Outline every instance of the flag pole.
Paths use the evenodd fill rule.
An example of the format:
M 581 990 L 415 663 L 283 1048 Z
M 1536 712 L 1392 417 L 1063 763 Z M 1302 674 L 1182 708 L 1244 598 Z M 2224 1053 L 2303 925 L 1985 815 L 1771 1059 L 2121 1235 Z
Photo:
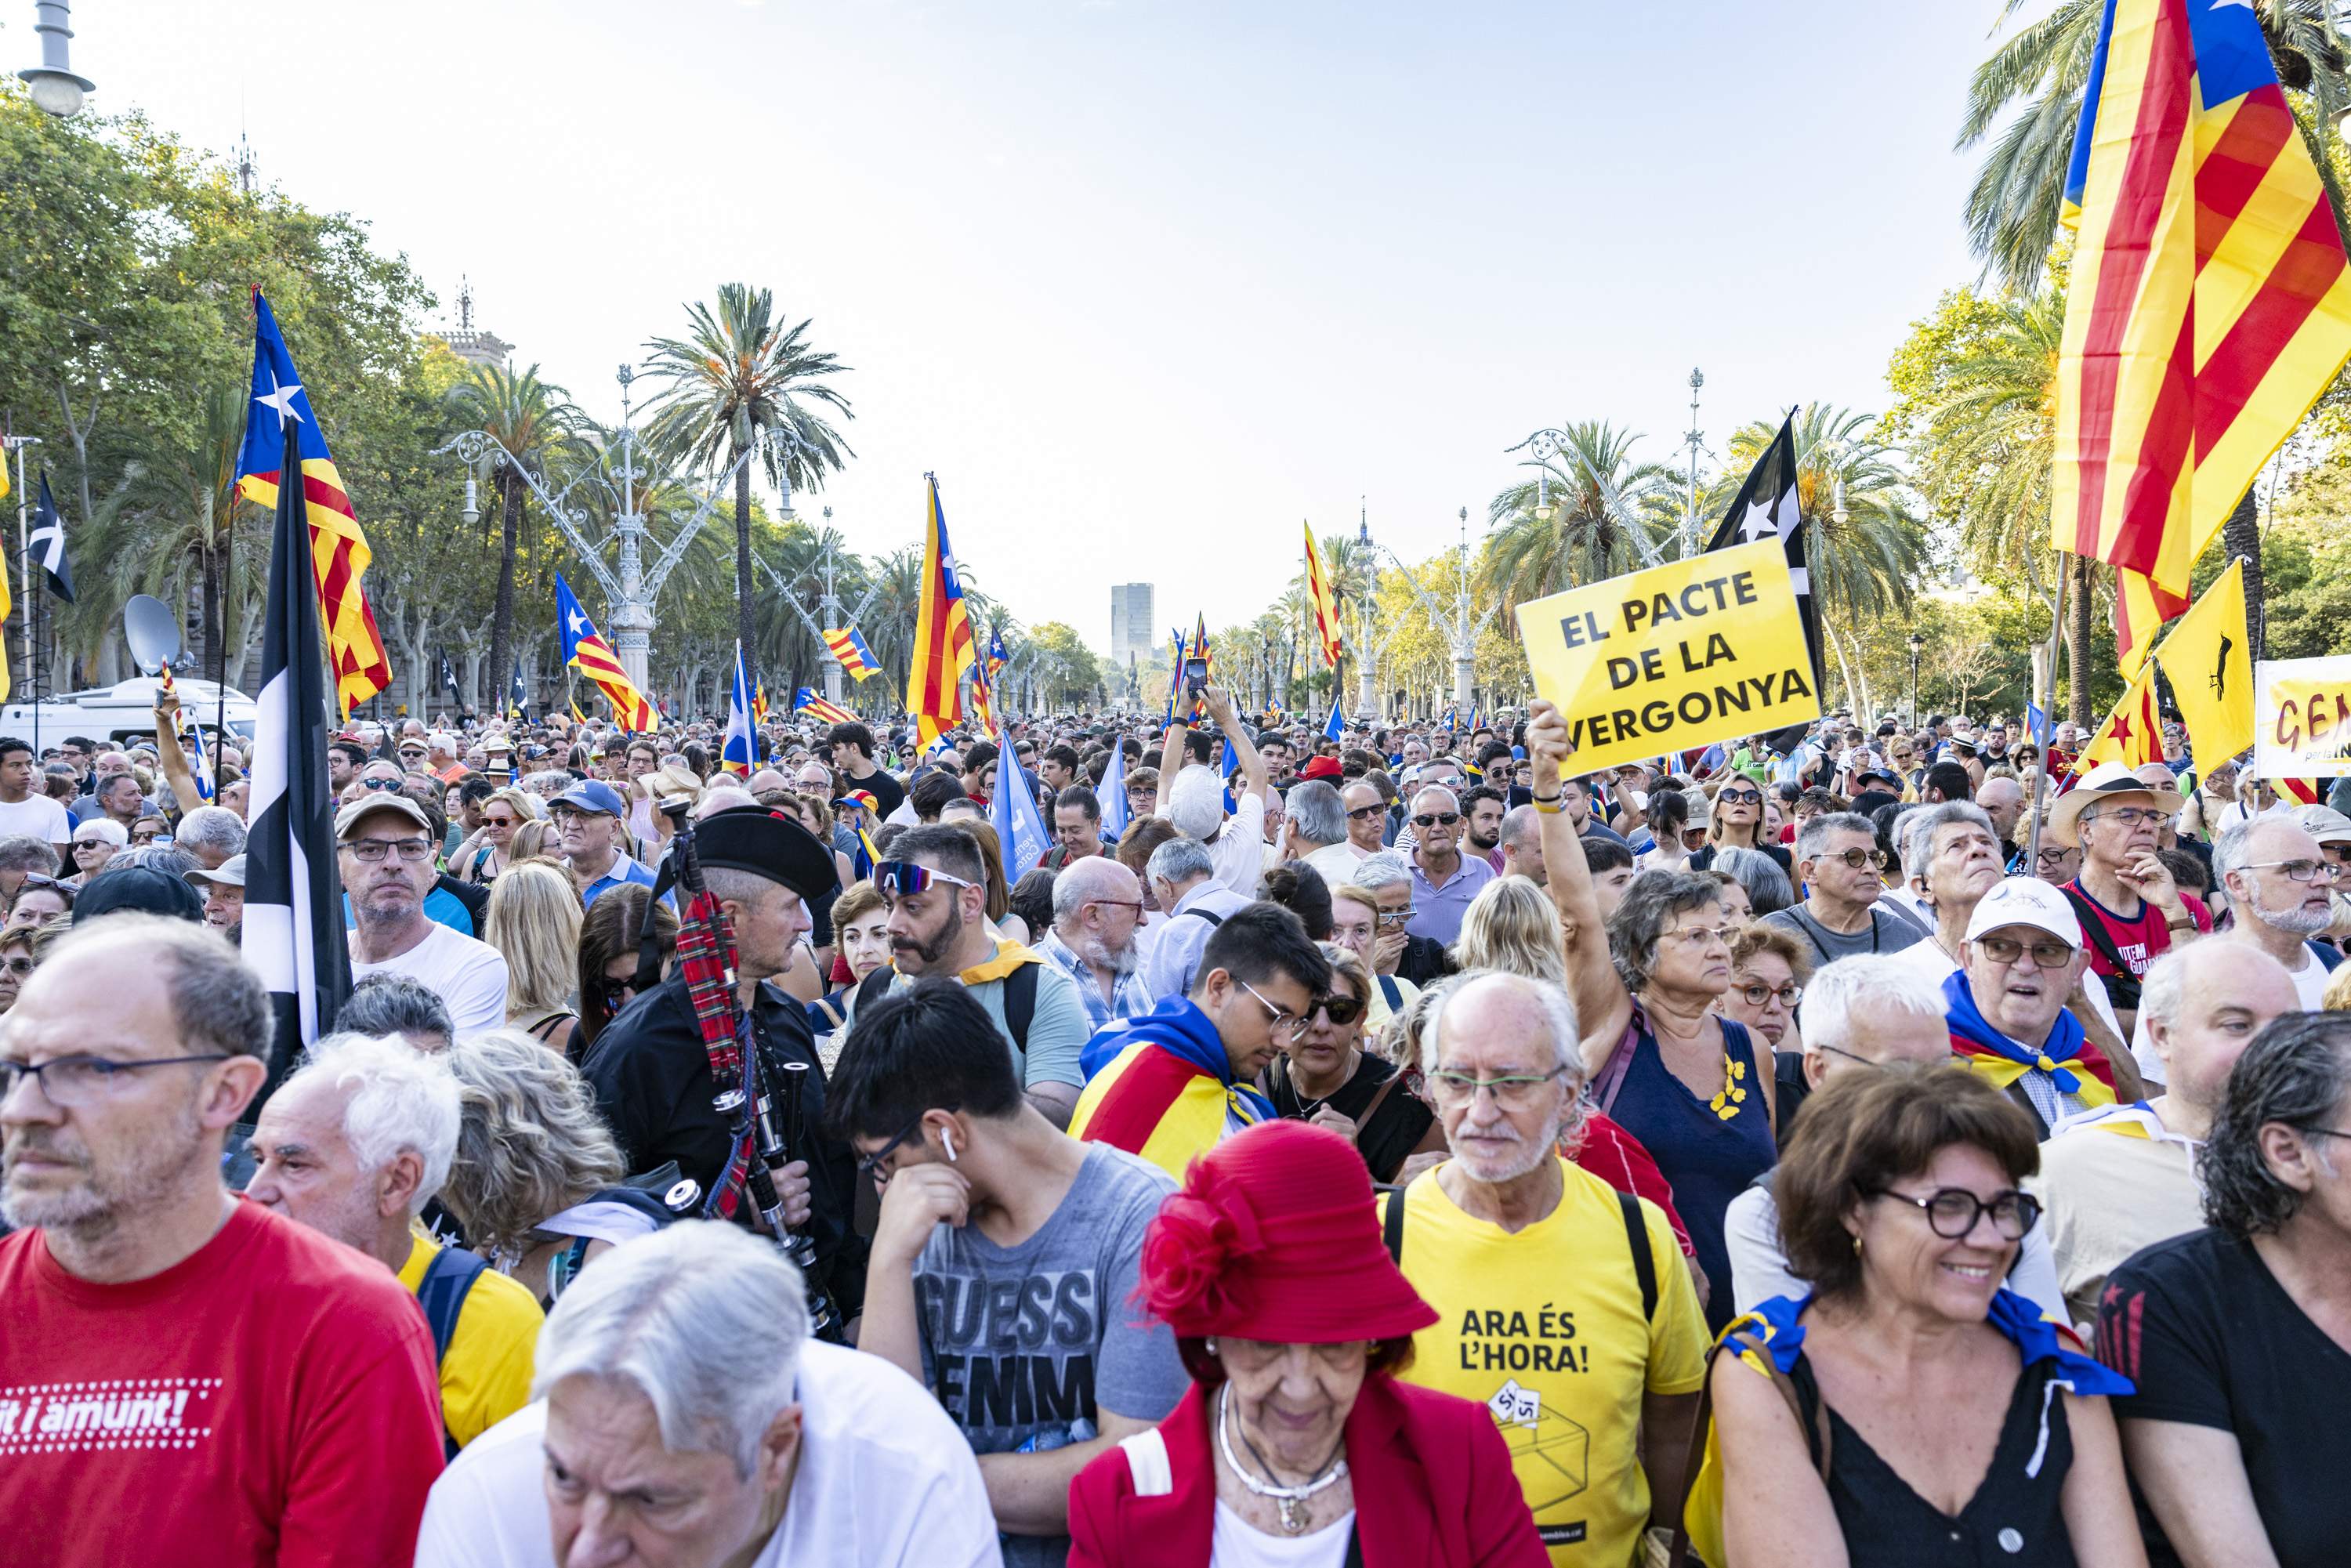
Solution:
M 30 593 L 26 447 L 38 444 L 38 437 L 12 437 L 10 441 L 16 455 L 19 537 L 18 582 L 22 591 Z M 29 601 L 21 609 L 25 636 L 26 677 L 32 687 L 34 732 L 32 743 L 35 763 L 38 765 L 38 689 L 33 665 L 33 622 L 32 606 Z
M 2054 716 L 2057 658 L 2062 645 L 2066 582 L 2069 570 L 2064 550 L 2055 551 L 2059 564 L 2051 636 L 2046 663 L 2048 674 L 2047 697 L 2050 731 L 2049 740 L 2035 742 L 2039 762 L 2034 779 L 2028 843 L 2025 850 L 2026 876 L 2037 874 L 2044 805 L 2051 768 L 2050 752 L 2053 740 L 2056 723 Z M 2070 672 L 2075 680 L 2081 679 L 2079 671 Z

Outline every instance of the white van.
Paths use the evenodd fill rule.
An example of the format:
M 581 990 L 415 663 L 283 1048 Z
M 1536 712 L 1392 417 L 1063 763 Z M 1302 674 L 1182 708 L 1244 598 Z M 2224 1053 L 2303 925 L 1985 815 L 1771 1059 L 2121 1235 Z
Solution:
M 70 736 L 83 736 L 103 746 L 153 740 L 155 731 L 154 700 L 160 679 L 141 675 L 106 688 L 96 688 L 44 699 L 37 705 L 37 738 L 36 735 L 36 705 L 12 701 L 0 709 L 0 732 L 33 743 L 37 754 Z M 251 741 L 258 710 L 252 699 L 232 687 L 226 692 L 225 712 L 221 705 L 221 689 L 214 682 L 177 678 L 174 683 L 183 717 L 213 734 L 223 728 L 242 742 Z

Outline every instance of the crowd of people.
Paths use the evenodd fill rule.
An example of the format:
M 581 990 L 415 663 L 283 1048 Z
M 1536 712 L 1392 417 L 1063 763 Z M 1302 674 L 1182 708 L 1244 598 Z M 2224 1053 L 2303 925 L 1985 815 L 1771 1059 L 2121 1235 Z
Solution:
M 46 1563 L 1088 1565 L 2168 1564 L 2318 1568 L 2351 1536 L 2327 1477 L 2351 1461 L 2351 814 L 2280 800 L 2233 758 L 2086 767 L 1994 721 L 1834 721 L 1591 773 L 1547 703 L 1491 728 L 1437 720 L 1340 728 L 1248 713 L 1209 685 L 1188 715 L 1063 713 L 916 746 L 909 724 L 768 722 L 756 768 L 722 768 L 717 725 L 352 723 L 327 758 L 353 985 L 327 1033 L 298 1057 L 275 1041 L 264 983 L 243 957 L 246 759 L 221 736 L 193 771 L 168 695 L 151 736 L 0 741 L 1 1489 L 24 1559 Z M 713 1064 L 730 1040 L 768 1097 L 738 1118 Z M 1050 848 L 999 837 L 1003 790 L 1031 792 Z

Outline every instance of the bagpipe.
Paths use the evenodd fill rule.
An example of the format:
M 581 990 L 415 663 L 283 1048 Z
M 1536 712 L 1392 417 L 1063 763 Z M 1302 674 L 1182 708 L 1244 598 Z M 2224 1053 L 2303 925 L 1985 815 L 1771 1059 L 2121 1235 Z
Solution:
M 746 1195 L 770 1239 L 804 1276 L 811 1331 L 821 1339 L 841 1343 L 844 1327 L 841 1315 L 818 1277 L 813 1239 L 786 1223 L 774 1174 L 794 1159 L 793 1144 L 804 1141 L 803 1100 L 808 1064 L 793 1061 L 774 1064 L 781 1082 L 765 1082 L 768 1068 L 756 1044 L 751 1017 L 739 1002 L 737 946 L 726 913 L 708 888 L 698 859 L 690 800 L 680 796 L 658 802 L 674 831 L 660 882 L 674 881 L 684 895 L 675 955 L 716 1087 L 713 1103 L 727 1125 L 731 1147 L 724 1170 L 702 1205 L 704 1218 L 733 1219 Z M 641 951 L 638 986 L 650 988 L 644 967 L 653 956 L 649 946 Z M 646 942 L 652 942 L 652 922 L 647 919 Z

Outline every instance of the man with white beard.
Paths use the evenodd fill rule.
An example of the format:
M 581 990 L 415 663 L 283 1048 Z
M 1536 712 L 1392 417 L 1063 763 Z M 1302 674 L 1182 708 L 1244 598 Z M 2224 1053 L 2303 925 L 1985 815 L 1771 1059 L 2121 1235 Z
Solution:
M 1095 1031 L 1115 1019 L 1135 1017 L 1150 1011 L 1155 1001 L 1140 973 L 1137 935 L 1143 908 L 1141 884 L 1134 873 L 1113 858 L 1091 857 L 1073 861 L 1056 874 L 1052 890 L 1053 925 L 1036 946 L 1036 952 L 1071 975 Z
M 2310 941 L 2327 933 L 2333 919 L 2332 901 L 2336 868 L 2314 838 L 2293 816 L 2281 812 L 2253 819 L 2223 831 L 2213 843 L 2213 869 L 2216 884 L 2225 890 L 2235 915 L 2232 925 L 2220 939 L 2255 946 L 2283 966 L 2294 986 L 2302 1010 L 2320 1010 L 2330 967 Z

